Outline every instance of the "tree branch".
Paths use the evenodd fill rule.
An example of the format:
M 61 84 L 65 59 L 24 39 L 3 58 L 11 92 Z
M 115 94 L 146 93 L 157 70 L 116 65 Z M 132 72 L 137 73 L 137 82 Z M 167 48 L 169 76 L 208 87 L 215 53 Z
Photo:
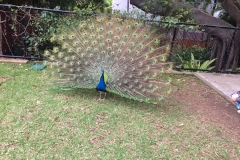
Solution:
M 234 1 L 232 0 L 219 0 L 219 1 L 224 9 L 225 9 L 228 14 L 233 18 L 236 23 L 239 23 L 240 22 L 240 18 L 239 14 L 240 16 L 240 11 L 234 3 Z

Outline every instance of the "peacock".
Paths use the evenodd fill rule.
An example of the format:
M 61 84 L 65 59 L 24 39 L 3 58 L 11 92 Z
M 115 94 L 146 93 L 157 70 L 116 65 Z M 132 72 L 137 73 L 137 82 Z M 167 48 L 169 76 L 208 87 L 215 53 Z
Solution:
M 140 21 L 133 17 L 124 17 L 117 15 L 104 15 L 92 16 L 85 19 L 81 19 L 66 27 L 62 27 L 59 34 L 53 34 L 50 41 L 58 45 L 50 49 L 44 51 L 44 56 L 48 58 L 44 63 L 47 67 L 44 72 L 47 76 L 47 78 L 51 84 L 58 88 L 64 89 L 75 88 L 94 88 L 101 93 L 99 100 L 104 100 L 108 91 L 122 96 L 142 102 L 157 103 L 166 97 L 171 91 L 170 85 L 171 81 L 167 73 L 171 73 L 174 63 L 168 62 L 170 51 L 170 44 L 166 34 L 159 34 L 159 28 L 153 27 L 148 22 Z

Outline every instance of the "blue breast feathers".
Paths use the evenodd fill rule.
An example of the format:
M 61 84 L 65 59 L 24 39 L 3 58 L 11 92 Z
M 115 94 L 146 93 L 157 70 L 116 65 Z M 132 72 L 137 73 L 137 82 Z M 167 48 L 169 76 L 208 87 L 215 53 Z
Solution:
M 98 91 L 102 91 L 106 92 L 106 85 L 104 79 L 104 73 L 103 73 L 100 78 L 100 80 L 96 88 Z

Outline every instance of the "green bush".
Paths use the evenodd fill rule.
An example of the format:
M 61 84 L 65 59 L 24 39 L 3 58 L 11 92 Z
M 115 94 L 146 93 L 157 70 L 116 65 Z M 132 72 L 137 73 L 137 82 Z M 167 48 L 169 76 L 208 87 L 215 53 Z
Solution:
M 183 46 L 178 46 L 174 51 L 171 60 L 177 64 L 178 65 L 180 65 L 182 62 L 182 60 L 185 61 L 191 60 L 191 52 L 194 55 L 195 59 L 199 60 L 202 63 L 210 59 L 211 48 L 209 47 L 203 48 L 198 46 L 188 47 Z M 181 58 L 181 59 L 179 58 L 180 56 Z

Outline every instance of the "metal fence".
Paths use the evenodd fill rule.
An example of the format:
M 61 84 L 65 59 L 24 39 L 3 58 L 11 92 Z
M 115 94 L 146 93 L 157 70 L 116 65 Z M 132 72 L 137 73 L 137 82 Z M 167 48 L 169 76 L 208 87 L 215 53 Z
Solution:
M 240 28 L 236 28 L 220 26 L 202 25 L 197 28 L 199 29 L 189 30 L 182 26 L 197 26 L 197 24 L 176 23 L 169 31 L 168 37 L 170 37 L 172 45 L 172 53 L 176 52 L 180 53 L 184 51 L 193 47 L 197 48 L 208 49 L 209 52 L 208 55 L 211 59 L 215 57 L 219 59 L 223 59 L 231 55 L 231 49 L 232 51 L 235 44 L 234 43 L 236 36 L 240 31 Z M 8 5 L 0 4 L 1 22 L 1 26 L 0 30 L 2 33 L 0 40 L 2 41 L 1 45 L 0 57 L 20 58 L 29 59 L 38 58 L 38 59 L 42 57 L 35 57 L 29 53 L 28 47 L 26 43 L 22 38 L 23 36 L 34 34 L 34 29 L 28 26 L 30 22 L 31 15 L 37 15 L 41 12 L 53 12 L 58 14 L 64 18 L 67 15 L 71 15 L 76 13 L 71 11 L 56 10 L 50 9 L 21 6 Z M 219 42 L 215 35 L 217 29 L 223 38 L 224 37 L 227 43 L 221 48 L 222 53 L 223 57 L 218 57 L 217 52 L 221 49 L 215 48 Z M 15 31 L 12 29 L 11 24 L 16 23 L 12 18 L 16 19 L 18 24 L 13 24 L 16 26 Z M 238 57 L 237 67 L 239 67 L 240 61 Z M 14 9 L 20 9 L 17 13 Z M 21 13 L 21 9 L 25 13 Z M 206 29 L 209 32 L 205 32 Z M 166 23 L 165 21 L 161 23 Z

